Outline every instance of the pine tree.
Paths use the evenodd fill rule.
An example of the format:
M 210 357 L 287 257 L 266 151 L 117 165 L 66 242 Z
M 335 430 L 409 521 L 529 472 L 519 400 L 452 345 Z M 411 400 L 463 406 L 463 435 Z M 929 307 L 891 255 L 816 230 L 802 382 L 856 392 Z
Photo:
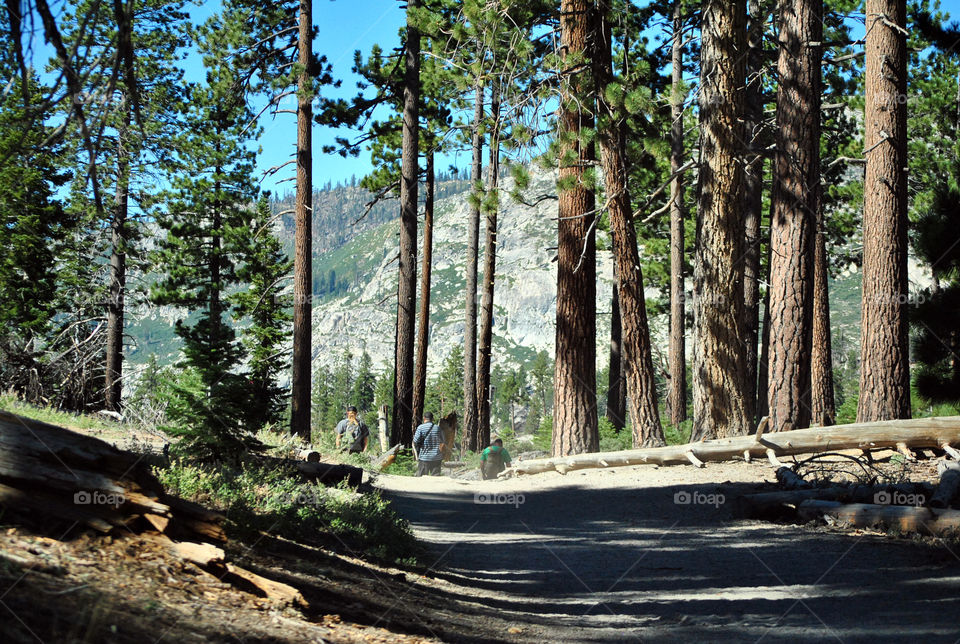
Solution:
M 624 345 L 628 359 L 625 366 L 635 448 L 664 445 L 665 441 L 660 423 L 642 276 L 628 184 L 625 119 L 618 106 L 611 103 L 611 97 L 624 94 L 614 86 L 611 54 L 612 40 L 608 18 L 610 7 L 608 2 L 601 1 L 594 22 L 594 78 L 599 117 L 598 136 L 608 197 L 607 201 L 614 252 Z
M 350 400 L 362 413 L 374 410 L 375 392 L 377 379 L 373 369 L 372 359 L 365 349 L 361 353 L 356 370 Z
M 705 0 L 702 12 L 702 30 L 700 103 L 701 159 L 698 192 L 697 234 L 694 269 L 694 316 L 695 320 L 693 380 L 694 420 L 692 439 L 744 435 L 750 430 L 743 353 L 739 332 L 743 303 L 743 254 L 744 232 L 741 206 L 743 183 L 742 151 L 745 74 L 745 28 L 745 5 L 724 0 Z
M 228 288 L 238 282 L 237 263 L 250 236 L 248 208 L 256 193 L 252 181 L 254 156 L 244 145 L 251 115 L 237 88 L 236 71 L 219 61 L 215 30 L 200 45 L 209 67 L 206 84 L 191 86 L 185 106 L 185 128 L 175 144 L 178 154 L 171 171 L 171 193 L 164 213 L 158 213 L 158 221 L 168 233 L 156 255 L 165 276 L 154 286 L 152 296 L 157 303 L 181 306 L 200 315 L 194 324 L 182 318 L 176 325 L 176 333 L 184 342 L 184 365 L 198 374 L 193 387 L 178 386 L 174 388 L 182 403 L 172 407 L 173 420 L 180 424 L 171 430 L 184 436 L 183 448 L 205 457 L 237 454 L 251 444 L 245 423 L 249 383 L 237 372 L 244 353 L 227 318 L 229 311 L 226 295 Z
M 907 107 L 901 98 L 907 95 L 906 0 L 866 0 L 865 134 L 864 145 L 866 164 L 864 180 L 863 261 L 860 392 L 858 402 L 857 421 L 863 422 L 911 417 L 908 353 L 907 204 Z
M 778 66 L 780 83 L 777 99 L 777 149 L 771 210 L 769 377 L 774 384 L 769 390 L 769 428 L 772 432 L 808 427 L 810 420 L 810 368 L 813 326 L 814 238 L 820 205 L 820 140 L 821 49 L 813 44 L 822 42 L 822 0 L 791 0 L 782 13 L 780 29 Z
M 249 224 L 249 242 L 241 247 L 238 257 L 241 264 L 237 271 L 237 279 L 245 288 L 231 297 L 236 317 L 248 319 L 249 323 L 240 333 L 249 359 L 248 366 L 251 398 L 247 411 L 247 422 L 253 429 L 269 424 L 278 424 L 282 419 L 286 407 L 287 389 L 278 385 L 279 376 L 289 363 L 290 324 L 291 320 L 289 296 L 283 294 L 293 266 L 271 228 L 272 217 L 268 194 L 262 194 Z
M 49 133 L 39 118 L 31 124 L 23 103 L 23 96 L 19 81 L 0 95 L 0 216 L 0 244 L 4 250 L 0 263 L 0 322 L 5 330 L 4 335 L 15 334 L 27 340 L 41 337 L 54 313 L 53 306 L 56 289 L 58 248 L 70 230 L 61 205 L 55 196 L 55 190 L 69 178 L 57 169 L 56 148 L 41 146 Z M 11 78 L 14 69 L 10 44 L 0 48 L 0 78 Z M 33 97 L 40 97 L 31 75 L 27 83 L 33 90 L 24 90 L 30 98 L 29 109 L 38 109 L 32 103 Z
M 587 107 L 593 83 L 583 67 L 590 64 L 588 44 L 591 25 L 592 3 L 584 0 L 563 0 L 561 4 L 561 63 L 563 71 L 559 125 L 559 177 L 558 266 L 556 316 L 556 355 L 554 385 L 553 455 L 558 456 L 596 451 L 599 445 L 595 389 L 596 349 L 596 279 L 594 189 L 592 177 L 585 170 L 594 160 L 593 146 L 587 135 L 594 122 Z

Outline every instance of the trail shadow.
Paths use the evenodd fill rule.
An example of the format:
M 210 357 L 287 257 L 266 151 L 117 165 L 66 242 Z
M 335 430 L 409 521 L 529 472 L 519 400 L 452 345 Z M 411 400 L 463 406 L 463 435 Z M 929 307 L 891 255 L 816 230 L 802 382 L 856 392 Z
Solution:
M 763 486 L 744 483 L 600 489 L 571 483 L 562 487 L 532 491 L 520 498 L 504 490 L 501 504 L 479 503 L 476 494 L 497 492 L 493 489 L 453 489 L 443 494 L 389 491 L 394 506 L 433 548 L 435 576 L 467 589 L 489 608 L 515 614 L 516 619 L 554 629 L 585 642 L 639 637 L 643 641 L 692 637 L 700 641 L 784 640 L 795 641 L 902 641 L 906 635 L 928 642 L 956 642 L 960 628 L 949 616 L 960 608 L 960 548 L 950 543 L 914 543 L 873 535 L 832 533 L 796 526 L 741 520 L 733 515 L 732 500 Z

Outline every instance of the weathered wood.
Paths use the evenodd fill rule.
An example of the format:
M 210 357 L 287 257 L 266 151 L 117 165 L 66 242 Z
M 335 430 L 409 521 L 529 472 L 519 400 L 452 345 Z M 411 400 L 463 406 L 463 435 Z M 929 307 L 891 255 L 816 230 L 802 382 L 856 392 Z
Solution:
M 229 574 L 238 578 L 253 587 L 269 600 L 283 604 L 296 605 L 305 608 L 310 606 L 297 589 L 291 586 L 265 578 L 250 571 L 230 563 L 226 563 L 226 569 Z
M 957 497 L 960 490 L 960 465 L 953 463 L 949 463 L 943 462 L 940 468 L 940 482 L 929 503 L 929 507 L 941 509 L 949 508 Z
M 578 455 L 518 462 L 499 476 L 603 467 L 600 462 L 605 461 L 607 467 L 629 466 L 646 464 L 673 465 L 690 463 L 686 454 L 691 451 L 700 461 L 722 461 L 742 458 L 745 452 L 754 457 L 767 456 L 769 449 L 775 458 L 789 455 L 846 449 L 865 449 L 894 448 L 901 442 L 912 448 L 939 447 L 944 444 L 960 446 L 960 417 L 945 417 L 885 421 L 803 429 L 784 432 L 762 434 L 759 439 L 755 436 L 742 436 L 663 447 Z
M 810 488 L 812 484 L 805 480 L 788 467 L 780 467 L 775 471 L 776 479 L 783 489 L 788 490 L 794 490 Z
M 143 524 L 186 541 L 198 538 L 225 540 L 221 515 L 168 495 L 141 456 L 123 451 L 99 439 L 74 432 L 58 426 L 0 411 L 0 504 L 30 511 L 32 515 L 81 523 L 102 532 L 125 532 L 135 529 L 142 518 Z
M 225 559 L 225 554 L 223 550 L 209 543 L 177 542 L 170 541 L 166 547 L 173 554 L 181 559 L 192 562 L 203 567 L 223 563 Z
M 148 513 L 143 515 L 144 519 L 159 532 L 162 533 L 166 531 L 169 525 L 170 521 L 169 517 Z
M 362 483 L 363 469 L 356 467 L 342 464 L 312 463 L 302 462 L 297 464 L 297 469 L 309 480 L 314 480 L 320 482 L 329 487 L 334 486 L 346 480 L 351 487 L 357 487 Z
M 824 516 L 828 516 L 856 527 L 868 527 L 883 526 L 905 532 L 915 532 L 931 535 L 960 532 L 960 510 L 942 510 L 919 506 L 864 504 L 845 504 L 832 501 L 808 500 L 801 503 L 798 508 L 798 515 L 805 520 L 811 520 Z
M 384 452 L 374 464 L 374 467 L 382 471 L 391 465 L 395 460 L 399 452 L 402 447 L 401 444 L 397 444 L 388 450 Z
M 385 405 L 381 405 L 378 410 L 378 429 L 381 451 L 386 451 L 388 447 L 388 435 L 387 431 L 388 425 L 388 407 Z
M 903 499 L 912 494 L 916 500 L 931 498 L 935 487 L 927 483 L 903 483 L 891 485 L 860 485 L 767 492 L 744 495 L 735 500 L 736 513 L 747 518 L 768 518 L 781 515 L 786 512 L 793 513 L 802 502 L 812 499 L 834 501 L 846 503 L 874 503 L 880 493 L 885 493 L 892 499 L 899 494 Z
M 321 456 L 320 452 L 317 451 L 310 448 L 305 448 L 299 450 L 297 454 L 298 459 L 303 461 L 310 462 L 320 462 Z

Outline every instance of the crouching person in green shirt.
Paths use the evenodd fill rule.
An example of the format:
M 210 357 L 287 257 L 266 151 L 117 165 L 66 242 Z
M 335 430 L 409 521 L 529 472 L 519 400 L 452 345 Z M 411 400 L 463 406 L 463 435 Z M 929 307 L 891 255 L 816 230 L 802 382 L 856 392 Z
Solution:
M 511 458 L 507 450 L 503 447 L 503 443 L 502 439 L 498 438 L 480 454 L 482 479 L 496 479 L 497 475 L 511 465 Z

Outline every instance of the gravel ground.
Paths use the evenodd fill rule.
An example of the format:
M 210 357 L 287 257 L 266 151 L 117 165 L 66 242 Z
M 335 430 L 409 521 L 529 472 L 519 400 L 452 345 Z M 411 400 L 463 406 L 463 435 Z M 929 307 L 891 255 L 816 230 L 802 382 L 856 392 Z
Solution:
M 709 463 L 706 468 L 649 466 L 543 474 L 500 481 L 463 481 L 440 477 L 411 478 L 382 475 L 373 483 L 394 500 L 394 506 L 433 549 L 436 580 L 457 598 L 487 606 L 490 612 L 515 624 L 508 639 L 519 641 L 711 641 L 868 642 L 889 641 L 960 642 L 960 545 L 957 541 L 897 539 L 877 532 L 779 524 L 737 519 L 732 507 L 737 496 L 768 488 L 774 473 L 767 463 Z

